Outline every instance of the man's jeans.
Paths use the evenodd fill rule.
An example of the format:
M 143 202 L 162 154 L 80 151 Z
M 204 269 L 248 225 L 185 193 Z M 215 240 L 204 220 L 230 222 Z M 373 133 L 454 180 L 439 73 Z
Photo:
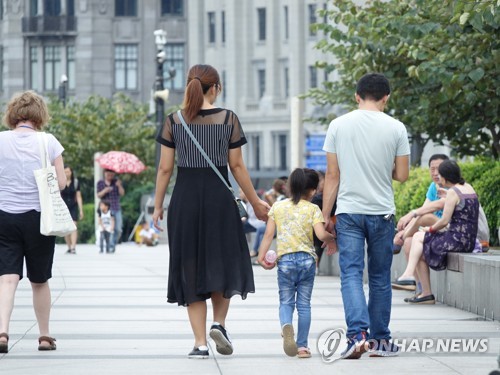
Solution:
M 311 308 L 310 304 L 315 275 L 316 266 L 316 262 L 313 256 L 305 252 L 298 252 L 283 255 L 278 262 L 278 281 L 280 301 L 279 314 L 281 327 L 285 324 L 292 324 L 294 308 L 297 307 L 298 315 L 297 347 L 308 347 L 308 338 L 311 322 Z
M 339 262 L 341 278 L 341 289 L 347 326 L 347 336 L 351 337 L 363 331 L 370 332 L 370 339 L 391 339 L 389 327 L 391 309 L 392 291 L 391 287 L 392 243 L 394 235 L 394 219 L 385 220 L 383 215 L 339 214 L 336 221 L 337 243 L 339 251 Z M 365 240 L 367 244 L 368 273 L 369 287 L 369 301 L 367 305 L 363 288 L 363 280 Z
M 114 213 L 115 225 L 114 230 L 114 234 L 112 237 L 111 247 L 112 251 L 114 251 L 117 244 L 118 244 L 122 234 L 123 220 L 122 213 L 121 209 L 119 210 L 112 210 L 113 215 Z

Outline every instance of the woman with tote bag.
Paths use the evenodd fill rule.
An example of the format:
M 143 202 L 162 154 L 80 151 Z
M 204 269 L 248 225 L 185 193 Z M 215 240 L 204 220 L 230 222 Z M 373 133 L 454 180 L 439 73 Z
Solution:
M 11 131 L 0 132 L 0 353 L 8 353 L 9 325 L 14 303 L 14 295 L 19 282 L 23 275 L 23 263 L 25 259 L 27 275 L 32 287 L 34 308 L 39 328 L 38 351 L 56 350 L 55 339 L 50 336 L 49 323 L 51 304 L 51 296 L 48 280 L 52 276 L 51 272 L 55 246 L 55 236 L 43 236 L 40 232 L 40 205 L 39 192 L 33 171 L 40 169 L 43 163 L 41 156 L 38 135 L 49 119 L 48 109 L 42 97 L 31 90 L 14 95 L 8 104 L 4 116 L 4 122 Z M 66 185 L 62 153 L 64 149 L 54 135 L 46 134 L 48 159 L 55 168 L 58 188 L 63 189 Z

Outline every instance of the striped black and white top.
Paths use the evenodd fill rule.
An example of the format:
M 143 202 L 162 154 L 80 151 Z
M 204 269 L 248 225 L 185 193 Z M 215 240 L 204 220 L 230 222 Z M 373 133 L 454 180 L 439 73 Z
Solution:
M 238 118 L 236 114 L 229 110 L 221 108 L 214 108 L 212 109 L 200 110 L 199 114 L 187 124 L 195 137 L 214 164 L 219 167 L 227 166 L 228 161 L 228 149 L 240 147 L 247 143 L 245 136 Z M 167 118 L 156 140 L 161 144 L 171 148 L 175 148 L 177 152 L 177 163 L 178 167 L 196 168 L 210 168 L 210 166 L 198 150 L 193 142 L 183 127 L 176 113 L 171 113 Z

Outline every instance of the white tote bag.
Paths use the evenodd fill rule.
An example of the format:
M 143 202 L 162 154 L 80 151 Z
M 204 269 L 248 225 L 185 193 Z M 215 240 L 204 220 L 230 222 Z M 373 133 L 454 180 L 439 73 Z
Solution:
M 40 230 L 41 234 L 48 236 L 65 236 L 73 232 L 77 229 L 73 221 L 68 208 L 61 196 L 58 184 L 56 171 L 54 166 L 52 166 L 48 155 L 48 148 L 47 135 L 44 133 L 38 133 L 37 136 L 40 149 L 40 154 L 42 162 L 42 169 L 34 170 L 34 174 L 38 188 L 41 211 Z

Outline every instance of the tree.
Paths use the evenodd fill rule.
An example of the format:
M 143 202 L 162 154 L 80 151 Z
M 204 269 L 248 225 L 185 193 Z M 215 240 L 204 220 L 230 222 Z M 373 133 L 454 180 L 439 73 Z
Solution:
M 341 104 L 350 108 L 354 107 L 353 93 L 356 81 L 364 74 L 373 71 L 384 73 L 391 81 L 392 91 L 388 109 L 390 114 L 404 122 L 407 127 L 413 144 L 421 151 L 429 139 L 441 144 L 447 140 L 458 155 L 491 155 L 497 159 L 500 155 L 498 110 L 499 106 L 499 43 L 497 38 L 500 25 L 500 17 L 493 0 L 477 1 L 449 0 L 378 0 L 368 1 L 363 6 L 357 5 L 351 0 L 332 0 L 333 7 L 320 11 L 321 16 L 326 16 L 329 22 L 316 24 L 315 28 L 324 32 L 325 38 L 315 46 L 324 52 L 334 55 L 334 62 L 319 61 L 316 65 L 330 73 L 335 72 L 338 79 L 325 83 L 324 87 L 312 89 L 305 95 L 321 105 Z M 412 161 L 417 164 L 421 161 L 419 155 Z M 325 123 L 332 118 L 322 118 Z
M 123 175 L 122 178 L 127 182 L 140 185 L 150 181 L 154 181 L 155 171 L 155 144 L 154 137 L 156 128 L 145 126 L 147 122 L 147 110 L 146 106 L 134 102 L 128 97 L 124 95 L 117 95 L 110 99 L 97 96 L 92 96 L 82 102 L 71 102 L 65 107 L 57 100 L 51 100 L 48 105 L 51 118 L 47 131 L 55 135 L 64 147 L 64 163 L 73 167 L 79 178 L 87 182 L 87 189 L 84 193 L 87 199 L 93 199 L 94 153 L 99 152 L 105 152 L 113 150 L 127 151 L 136 155 L 141 159 L 148 168 L 139 175 Z

